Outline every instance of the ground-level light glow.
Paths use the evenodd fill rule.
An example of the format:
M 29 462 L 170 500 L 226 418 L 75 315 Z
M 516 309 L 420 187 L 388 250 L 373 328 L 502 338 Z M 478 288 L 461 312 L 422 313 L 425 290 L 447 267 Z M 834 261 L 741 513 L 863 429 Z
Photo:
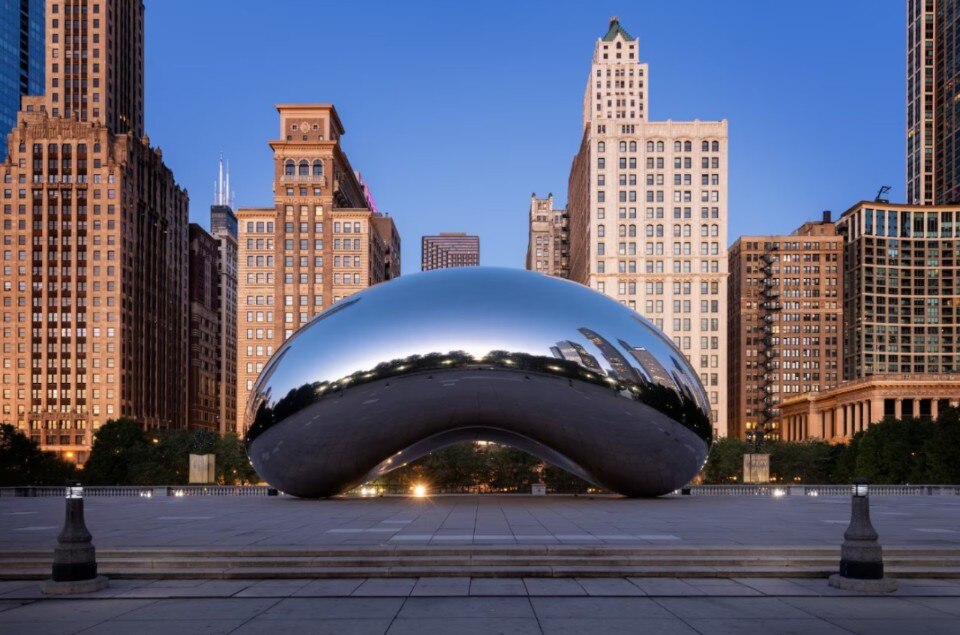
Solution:
M 414 497 L 422 498 L 426 496 L 427 490 L 426 485 L 418 484 L 413 487 L 413 493 Z

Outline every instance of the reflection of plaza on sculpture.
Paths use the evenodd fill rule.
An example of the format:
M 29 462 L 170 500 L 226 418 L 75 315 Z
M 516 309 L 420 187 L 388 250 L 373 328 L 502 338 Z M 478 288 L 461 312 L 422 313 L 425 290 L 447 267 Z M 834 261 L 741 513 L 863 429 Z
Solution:
M 255 467 L 268 482 L 293 495 L 329 497 L 449 444 L 473 440 L 497 441 L 523 449 L 602 487 L 632 496 L 660 495 L 680 487 L 696 474 L 705 458 L 711 435 L 707 401 L 698 379 L 681 354 L 654 327 L 627 308 L 581 285 L 520 270 L 465 268 L 411 275 L 364 291 L 331 308 L 297 333 L 278 351 L 262 373 L 248 407 L 247 448 Z

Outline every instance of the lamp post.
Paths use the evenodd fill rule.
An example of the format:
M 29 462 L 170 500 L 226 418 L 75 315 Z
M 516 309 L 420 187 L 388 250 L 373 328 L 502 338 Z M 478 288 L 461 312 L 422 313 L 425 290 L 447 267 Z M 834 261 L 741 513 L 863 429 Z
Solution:
M 870 520 L 869 513 L 869 485 L 865 479 L 858 478 L 852 480 L 851 521 L 845 532 L 841 549 L 840 572 L 829 577 L 830 586 L 847 590 L 882 592 L 891 592 L 896 590 L 896 582 L 892 579 L 884 576 L 884 567 L 882 557 L 882 548 L 878 541 L 878 535 Z
M 42 588 L 43 593 L 56 595 L 93 592 L 108 587 L 107 577 L 97 575 L 97 567 L 94 547 L 91 534 L 85 525 L 83 489 L 79 481 L 69 481 L 66 490 L 66 511 L 64 525 L 58 537 L 58 543 L 55 548 L 51 579 L 46 582 Z

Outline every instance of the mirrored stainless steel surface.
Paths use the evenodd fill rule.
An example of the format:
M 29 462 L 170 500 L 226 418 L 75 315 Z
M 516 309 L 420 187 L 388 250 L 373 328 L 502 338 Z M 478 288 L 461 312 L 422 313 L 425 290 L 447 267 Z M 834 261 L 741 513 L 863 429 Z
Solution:
M 679 350 L 647 320 L 614 300 L 585 286 L 523 270 L 476 267 L 440 270 L 404 276 L 358 293 L 328 308 L 284 343 L 261 373 L 246 409 L 248 455 L 260 475 L 275 488 L 300 497 L 323 497 L 341 493 L 444 446 L 475 439 L 506 443 L 530 452 L 597 485 L 628 496 L 656 496 L 673 491 L 694 477 L 705 461 L 712 433 L 707 398 L 696 374 Z

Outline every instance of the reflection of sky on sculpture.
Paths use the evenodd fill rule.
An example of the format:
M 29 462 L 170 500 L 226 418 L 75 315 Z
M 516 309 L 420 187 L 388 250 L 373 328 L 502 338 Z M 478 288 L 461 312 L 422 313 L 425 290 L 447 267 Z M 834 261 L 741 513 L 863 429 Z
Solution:
M 272 399 L 278 399 L 305 381 L 332 381 L 395 359 L 460 350 L 479 357 L 496 350 L 552 357 L 550 347 L 564 339 L 582 344 L 608 372 L 611 366 L 598 347 L 577 330 L 584 326 L 605 338 L 636 368 L 637 363 L 617 341 L 646 348 L 661 361 L 673 356 L 683 359 L 649 323 L 620 303 L 578 284 L 520 270 L 489 268 L 432 271 L 410 275 L 350 296 L 354 303 L 338 311 L 336 306 L 301 330 L 287 344 L 291 349 L 269 380 Z M 695 372 L 687 366 L 692 382 L 700 381 Z

